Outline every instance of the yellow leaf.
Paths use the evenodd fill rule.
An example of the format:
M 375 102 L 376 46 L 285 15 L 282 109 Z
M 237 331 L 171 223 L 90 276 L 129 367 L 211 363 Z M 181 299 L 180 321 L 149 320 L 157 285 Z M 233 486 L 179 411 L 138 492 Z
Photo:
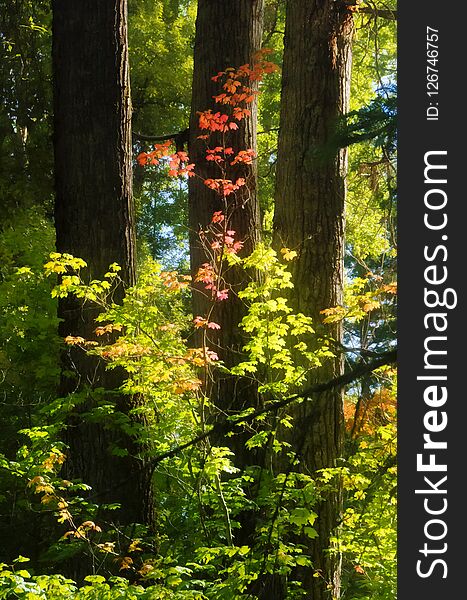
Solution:
M 45 482 L 44 478 L 40 476 L 35 476 L 35 477 L 31 479 L 27 485 L 28 485 L 28 487 L 36 486 L 40 484 L 44 484 Z
M 102 531 L 102 529 L 92 521 L 86 521 L 82 523 L 81 527 L 84 528 L 89 529 L 93 531 L 100 532 Z
M 84 344 L 85 342 L 84 338 L 83 338 L 79 336 L 73 336 L 69 335 L 64 338 L 65 343 L 69 345 L 75 345 Z
M 56 497 L 52 495 L 46 493 L 41 499 L 41 503 L 44 504 L 49 504 L 56 501 Z
M 288 248 L 284 247 L 280 251 L 285 261 L 290 261 L 297 257 L 297 252 Z
M 183 381 L 177 382 L 174 390 L 176 394 L 180 394 L 186 391 L 195 391 L 199 389 L 202 383 L 199 379 L 188 379 Z
M 362 307 L 363 311 L 368 312 L 369 312 L 380 307 L 380 302 L 375 300 L 368 300 L 368 301 L 364 303 Z
M 139 574 L 143 576 L 147 575 L 153 571 L 154 570 L 154 566 L 148 563 L 145 563 L 138 572 Z
M 133 561 L 131 557 L 124 557 L 119 559 L 119 571 L 123 570 L 130 569 L 133 564 Z
M 396 282 L 392 282 L 388 284 L 383 286 L 382 285 L 382 290 L 387 293 L 392 294 L 397 294 L 397 284 Z
M 97 544 L 97 547 L 102 551 L 108 553 L 114 553 L 115 542 L 103 542 L 105 543 Z
M 128 553 L 134 552 L 137 551 L 142 551 L 142 549 L 139 545 L 139 544 L 141 540 L 137 539 L 134 539 L 130 544 L 128 548 Z
M 74 537 L 75 533 L 73 530 L 69 530 L 71 531 L 67 531 L 62 537 L 62 538 L 67 539 L 69 537 Z

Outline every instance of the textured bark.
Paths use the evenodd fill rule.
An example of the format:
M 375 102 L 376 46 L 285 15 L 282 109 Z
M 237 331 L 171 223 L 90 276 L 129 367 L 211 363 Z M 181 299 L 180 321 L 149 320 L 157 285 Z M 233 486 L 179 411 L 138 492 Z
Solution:
M 56 240 L 57 250 L 82 258 L 89 264 L 84 274 L 91 279 L 102 279 L 111 263 L 116 262 L 122 267 L 121 275 L 125 286 L 135 283 L 135 255 L 134 222 L 131 177 L 131 111 L 127 41 L 126 0 L 82 0 L 78 3 L 55 0 L 53 6 L 54 141 L 56 201 L 55 208 Z M 141 449 L 136 441 L 117 428 L 87 422 L 79 414 L 96 405 L 96 387 L 107 389 L 107 397 L 115 402 L 117 411 L 127 413 L 137 401 L 115 392 L 125 375 L 121 372 L 106 372 L 102 363 L 95 357 L 89 357 L 76 349 L 64 354 L 61 394 L 86 390 L 87 395 L 68 425 L 66 441 L 69 445 L 69 457 L 65 465 L 68 477 L 80 478 L 93 487 L 93 498 L 98 502 L 120 502 L 123 509 L 113 515 L 120 523 L 151 522 L 152 507 L 149 470 L 143 459 L 137 457 Z M 71 297 L 59 302 L 60 332 L 61 337 L 71 335 L 92 339 L 97 310 Z M 130 454 L 124 459 L 111 455 L 108 450 L 114 444 L 127 449 Z M 124 290 L 122 285 L 114 294 L 114 302 L 122 299 Z
M 215 178 L 220 176 L 216 166 L 205 160 L 205 142 L 196 138 L 202 133 L 198 127 L 198 112 L 210 109 L 225 112 L 221 106 L 214 103 L 213 96 L 219 94 L 219 83 L 213 82 L 211 78 L 228 67 L 237 67 L 251 62 L 261 45 L 263 0 L 199 0 L 194 55 L 194 68 L 189 150 L 190 158 L 203 178 Z M 233 268 L 228 272 L 227 282 L 234 289 L 228 300 L 218 303 L 210 318 L 221 325 L 221 331 L 210 334 L 209 345 L 229 367 L 239 361 L 239 353 L 243 344 L 243 339 L 238 326 L 244 314 L 244 305 L 235 294 L 244 286 L 245 275 L 238 269 Z M 246 178 L 246 185 L 235 194 L 228 196 L 229 208 L 232 212 L 231 228 L 236 231 L 236 239 L 245 241 L 241 255 L 249 254 L 257 243 L 260 233 L 260 216 L 256 192 L 257 182 L 256 165 L 231 166 L 226 177 L 234 181 L 239 177 Z M 224 209 L 221 199 L 198 178 L 191 178 L 189 184 L 189 212 L 191 267 L 194 276 L 202 264 L 208 261 L 205 250 L 200 242 L 198 232 L 210 224 L 213 212 Z M 227 378 L 217 380 L 211 394 L 213 400 L 225 410 L 238 410 L 245 404 L 250 404 L 256 395 L 254 389 L 247 390 L 241 382 Z M 257 107 L 255 101 L 251 107 L 252 115 L 240 121 L 238 130 L 228 134 L 228 144 L 236 153 L 241 150 L 256 149 L 256 131 Z M 194 315 L 205 315 L 210 305 L 203 294 L 194 292 L 193 309 Z M 210 139 L 210 147 L 223 144 L 221 136 Z
M 345 180 L 347 160 L 346 150 L 334 151 L 328 148 L 339 116 L 348 111 L 350 85 L 352 17 L 343 4 L 332 0 L 288 0 L 287 6 L 279 141 L 278 150 L 274 236 L 276 248 L 287 247 L 298 251 L 298 258 L 291 263 L 295 288 L 291 300 L 293 308 L 313 317 L 316 330 L 339 341 L 342 335 L 341 325 L 322 327 L 322 309 L 342 304 L 343 274 Z M 313 404 L 304 403 L 294 409 L 295 427 L 292 443 L 301 458 L 301 470 L 310 474 L 321 468 L 334 466 L 341 453 L 343 437 L 343 417 L 342 396 L 339 391 L 319 395 Z M 341 504 L 340 493 L 330 494 L 318 508 L 319 516 L 316 523 L 319 537 L 312 542 L 304 538 L 299 541 L 308 546 L 315 570 L 321 571 L 321 577 L 313 578 L 313 569 L 300 569 L 297 574 L 307 592 L 307 598 L 321 600 L 339 597 L 340 577 L 340 561 L 326 552 L 330 545 L 330 535 L 338 520 Z M 308 383 L 328 380 L 341 374 L 343 366 L 341 356 L 336 356 L 314 372 Z

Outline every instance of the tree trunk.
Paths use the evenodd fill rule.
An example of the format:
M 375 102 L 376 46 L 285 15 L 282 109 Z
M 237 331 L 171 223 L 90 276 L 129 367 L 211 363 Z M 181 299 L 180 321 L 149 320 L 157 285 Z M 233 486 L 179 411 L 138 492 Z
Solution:
M 89 264 L 84 274 L 91 279 L 102 279 L 111 263 L 116 262 L 121 266 L 121 275 L 124 286 L 135 284 L 135 234 L 132 193 L 131 132 L 131 108 L 128 57 L 126 0 L 83 0 L 76 2 L 53 1 L 54 141 L 56 201 L 55 214 L 57 250 L 82 258 Z M 80 414 L 91 409 L 104 397 L 96 388 L 104 388 L 106 400 L 115 403 L 115 410 L 127 414 L 137 401 L 117 392 L 125 373 L 114 371 L 106 372 L 101 360 L 74 349 L 64 354 L 61 396 L 73 392 L 84 393 L 83 402 L 78 405 L 67 427 L 66 440 L 69 446 L 69 457 L 66 462 L 67 477 L 81 479 L 93 487 L 92 496 L 97 502 L 119 502 L 123 508 L 113 516 L 120 524 L 136 522 L 150 523 L 152 509 L 149 469 L 140 455 L 142 449 L 136 440 L 117 427 L 102 423 L 90 423 Z M 67 298 L 59 302 L 60 332 L 61 337 L 69 335 L 92 339 L 98 310 L 73 298 Z M 121 459 L 109 452 L 114 444 L 126 450 L 129 454 Z M 115 292 L 113 301 L 120 302 L 125 291 L 122 284 Z
M 322 309 L 342 304 L 343 276 L 345 182 L 347 161 L 346 150 L 329 150 L 329 144 L 339 117 L 348 111 L 350 87 L 352 16 L 343 3 L 332 0 L 287 0 L 285 42 L 282 82 L 281 116 L 278 151 L 274 229 L 275 248 L 287 247 L 298 252 L 298 258 L 291 263 L 294 286 L 291 302 L 294 310 L 312 316 L 318 334 L 329 336 L 339 342 L 342 336 L 341 324 L 322 327 Z M 336 466 L 337 458 L 341 456 L 344 430 L 342 396 L 341 392 L 329 392 L 294 408 L 295 430 L 291 442 L 301 458 L 302 471 L 312 475 L 319 469 Z M 298 540 L 308 548 L 313 562 L 313 569 L 299 569 L 297 575 L 307 592 L 307 598 L 318 600 L 338 597 L 340 585 L 340 558 L 325 551 L 331 546 L 330 538 L 341 511 L 341 492 L 328 494 L 317 510 L 319 514 L 315 527 L 320 535 L 312 542 L 305 537 Z M 336 357 L 327 361 L 312 374 L 308 383 L 328 380 L 341 374 L 343 367 L 342 359 L 337 350 Z M 313 571 L 319 571 L 319 576 L 313 578 Z
M 206 142 L 197 138 L 200 134 L 198 112 L 208 110 L 226 112 L 223 106 L 215 103 L 213 97 L 221 92 L 220 84 L 212 80 L 213 76 L 229 67 L 237 67 L 253 61 L 254 54 L 261 48 L 263 0 L 199 0 L 197 13 L 189 147 L 190 161 L 195 163 L 197 171 L 204 178 L 220 178 L 218 168 L 211 162 L 206 161 Z M 220 324 L 221 328 L 218 333 L 210 333 L 208 345 L 228 367 L 238 363 L 241 350 L 244 340 L 238 326 L 245 313 L 244 305 L 235 294 L 245 285 L 245 275 L 240 269 L 231 268 L 226 277 L 227 284 L 232 288 L 228 300 L 217 302 L 210 319 Z M 243 164 L 228 167 L 227 177 L 233 181 L 240 177 L 246 178 L 246 185 L 227 197 L 231 214 L 230 228 L 236 231 L 235 238 L 244 242 L 243 255 L 250 254 L 259 240 L 261 224 L 257 193 L 257 175 L 255 162 L 249 165 Z M 220 197 L 196 176 L 189 180 L 189 212 L 191 269 L 194 276 L 202 264 L 209 261 L 206 251 L 200 242 L 199 231 L 209 225 L 214 212 L 224 208 Z M 225 411 L 236 411 L 256 401 L 256 391 L 251 385 L 228 378 L 217 378 L 210 393 L 211 399 Z M 255 101 L 250 105 L 251 115 L 238 122 L 238 130 L 227 133 L 225 146 L 231 146 L 236 154 L 241 150 L 256 149 L 257 106 Z M 211 306 L 203 293 L 195 292 L 193 296 L 193 316 L 204 316 Z M 211 138 L 208 146 L 224 145 L 220 136 Z M 241 452 L 242 444 L 236 449 Z

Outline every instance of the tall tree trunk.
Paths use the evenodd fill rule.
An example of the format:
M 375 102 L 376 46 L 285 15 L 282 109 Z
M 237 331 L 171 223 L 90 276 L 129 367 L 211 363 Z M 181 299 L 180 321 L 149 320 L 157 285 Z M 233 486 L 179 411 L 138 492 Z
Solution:
M 213 76 L 229 67 L 237 67 L 253 61 L 255 53 L 261 48 L 263 5 L 263 0 L 199 0 L 196 27 L 189 152 L 190 158 L 203 178 L 220 178 L 218 168 L 211 162 L 206 161 L 206 142 L 197 138 L 203 132 L 199 130 L 199 111 L 211 110 L 225 112 L 222 107 L 214 102 L 213 97 L 221 92 L 219 83 L 212 80 Z M 228 167 L 227 177 L 233 181 L 240 177 L 246 178 L 246 185 L 227 197 L 232 216 L 230 226 L 235 232 L 236 239 L 244 241 L 243 254 L 249 254 L 259 240 L 261 223 L 257 195 L 257 175 L 255 162 L 249 165 L 243 164 Z M 232 289 L 228 300 L 217 303 L 210 319 L 222 325 L 219 332 L 210 335 L 209 345 L 229 367 L 237 363 L 243 343 L 243 337 L 238 326 L 245 313 L 243 302 L 235 295 L 245 284 L 245 276 L 240 269 L 231 268 L 225 278 Z M 194 276 L 202 264 L 209 261 L 205 248 L 200 242 L 199 231 L 210 224 L 213 213 L 224 208 L 220 198 L 199 179 L 194 177 L 189 182 L 189 213 L 191 268 Z M 250 384 L 236 382 L 231 378 L 218 378 L 211 392 L 212 400 L 225 411 L 234 411 L 256 402 L 256 391 Z M 251 115 L 238 122 L 238 130 L 228 133 L 228 144 L 236 153 L 241 150 L 256 149 L 256 135 L 257 105 L 255 100 L 250 107 Z M 203 294 L 195 292 L 193 298 L 193 314 L 204 316 L 209 308 L 209 302 Z M 223 145 L 220 137 L 211 139 L 210 146 Z M 243 444 L 238 444 L 237 451 L 241 453 Z M 242 464 L 242 458 L 238 455 L 238 463 Z
M 298 258 L 291 263 L 294 286 L 291 302 L 294 309 L 313 317 L 317 333 L 330 336 L 339 342 L 342 336 L 341 324 L 322 327 L 322 309 L 342 304 L 343 274 L 345 181 L 347 164 L 346 150 L 328 150 L 339 117 L 348 111 L 350 87 L 351 47 L 353 20 L 344 3 L 331 0 L 287 0 L 280 130 L 279 135 L 274 226 L 274 240 L 277 248 L 286 247 L 298 251 Z M 301 457 L 301 470 L 312 475 L 319 469 L 336 466 L 336 461 L 341 455 L 344 429 L 341 392 L 332 391 L 294 408 L 295 426 L 291 444 Z M 341 492 L 328 494 L 318 508 L 319 515 L 316 524 L 319 535 L 312 543 L 305 537 L 299 541 L 309 547 L 314 569 L 300 569 L 297 574 L 307 592 L 307 598 L 318 600 L 338 597 L 340 585 L 340 558 L 327 552 L 332 531 L 337 524 L 341 508 Z M 337 353 L 336 357 L 327 361 L 311 375 L 309 382 L 328 380 L 342 373 L 343 365 L 341 356 Z M 313 571 L 319 571 L 319 577 L 313 577 Z
M 131 108 L 128 59 L 126 0 L 81 0 L 77 2 L 53 0 L 54 141 L 56 198 L 55 215 L 57 250 L 82 258 L 89 264 L 85 274 L 91 279 L 102 279 L 111 263 L 116 262 L 122 267 L 121 274 L 124 287 L 135 283 L 135 234 L 132 193 L 131 134 Z M 97 502 L 119 502 L 123 508 L 113 516 L 120 524 L 136 522 L 151 523 L 150 471 L 140 455 L 142 450 L 137 441 L 117 427 L 102 423 L 89 423 L 81 414 L 96 406 L 102 395 L 96 388 L 105 389 L 105 399 L 115 402 L 116 410 L 127 414 L 136 401 L 116 391 L 122 382 L 124 373 L 115 371 L 106 372 L 102 361 L 73 349 L 64 356 L 61 395 L 82 391 L 85 400 L 76 408 L 67 428 L 69 458 L 66 462 L 67 476 L 81 479 L 93 488 L 92 494 Z M 92 340 L 97 310 L 73 298 L 67 298 L 59 302 L 60 336 L 74 335 Z M 129 453 L 123 459 L 110 453 L 113 444 L 123 448 Z M 124 290 L 120 285 L 112 299 L 117 303 L 123 298 Z

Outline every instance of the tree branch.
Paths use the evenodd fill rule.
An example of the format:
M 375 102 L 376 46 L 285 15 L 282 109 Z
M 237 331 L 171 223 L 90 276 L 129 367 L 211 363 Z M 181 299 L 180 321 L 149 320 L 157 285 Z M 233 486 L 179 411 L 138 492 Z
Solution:
M 368 6 L 363 7 L 359 7 L 357 11 L 358 13 L 370 15 L 372 16 L 389 20 L 397 20 L 397 12 L 389 9 L 379 9 Z
M 357 13 L 370 15 L 376 18 L 381 18 L 389 20 L 397 20 L 397 14 L 396 10 L 388 9 L 381 9 L 377 8 L 375 4 L 369 0 L 365 1 L 370 6 L 362 6 L 363 0 L 342 0 L 345 9 L 353 13 Z
M 161 142 L 170 140 L 174 140 L 177 151 L 184 149 L 185 144 L 187 144 L 189 139 L 189 128 L 184 129 L 184 130 L 174 133 L 161 136 L 143 134 L 138 132 L 131 132 L 134 140 L 149 142 Z
M 382 366 L 395 363 L 397 358 L 397 350 L 382 353 L 379 357 L 368 363 L 362 363 L 358 365 L 350 371 L 327 382 L 313 385 L 307 388 L 301 392 L 290 396 L 282 400 L 270 403 L 265 407 L 249 414 L 240 416 L 234 419 L 222 421 L 197 436 L 186 442 L 177 446 L 172 449 L 157 456 L 152 459 L 152 469 L 154 470 L 159 463 L 169 458 L 172 458 L 182 451 L 192 446 L 214 434 L 225 434 L 233 431 L 238 425 L 252 422 L 259 416 L 276 411 L 287 406 L 296 400 L 302 399 L 315 394 L 319 394 L 328 390 L 337 388 L 341 388 L 351 383 L 363 375 L 373 371 Z

